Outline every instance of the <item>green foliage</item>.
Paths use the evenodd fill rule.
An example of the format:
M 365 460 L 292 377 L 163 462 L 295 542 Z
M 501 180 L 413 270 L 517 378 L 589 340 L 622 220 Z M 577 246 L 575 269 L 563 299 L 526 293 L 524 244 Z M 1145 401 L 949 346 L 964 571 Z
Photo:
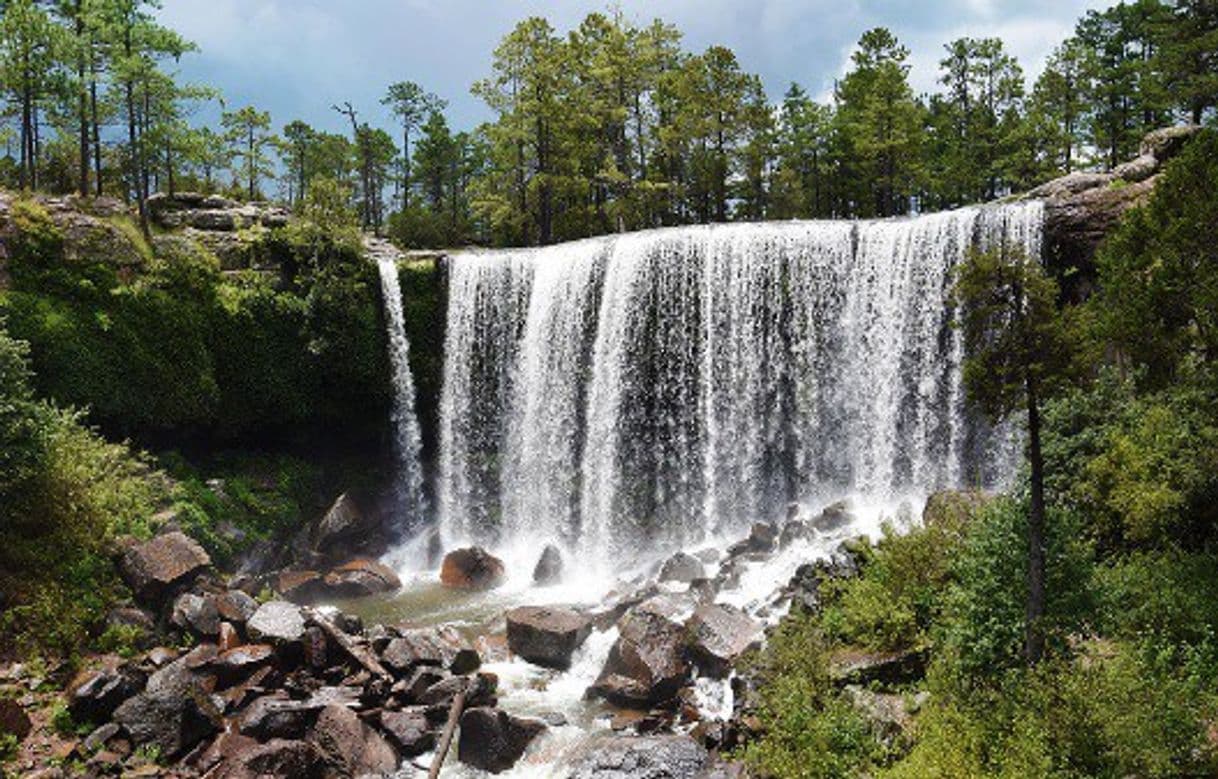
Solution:
M 0 733 L 0 764 L 9 762 L 15 758 L 19 752 L 20 742 L 14 734 L 7 733 Z
M 813 778 L 856 777 L 882 758 L 882 750 L 872 738 L 866 722 L 833 688 L 828 677 L 824 641 L 813 617 L 803 616 L 787 619 L 772 637 L 758 668 L 762 678 L 760 717 L 766 730 L 766 738 L 747 744 L 741 756 L 753 769 L 765 776 Z
M 1046 415 L 1046 458 L 1050 479 L 1048 490 L 1053 499 L 1088 517 L 1087 532 L 1107 551 L 1141 544 L 1162 547 L 1176 542 L 1195 547 L 1213 540 L 1216 521 L 1214 497 L 1218 494 L 1218 404 L 1208 381 L 1187 380 L 1159 391 L 1139 394 L 1135 379 L 1120 379 L 1113 371 L 1105 371 L 1091 387 L 1071 391 L 1050 405 Z
M 1129 212 L 1118 229 L 1108 238 L 1097 258 L 1101 292 L 1093 301 L 1104 337 L 1119 350 L 1124 361 L 1147 368 L 1143 383 L 1152 388 L 1165 387 L 1199 360 L 1208 365 L 1218 351 L 1218 247 L 1213 238 L 1218 232 L 1218 132 L 1207 130 L 1190 142 L 1180 155 L 1169 163 L 1147 206 Z
M 139 652 L 143 643 L 148 637 L 145 630 L 137 625 L 112 624 L 108 626 L 97 639 L 96 644 L 97 649 L 102 652 L 116 654 L 126 659 L 134 658 Z
M 43 269 L 60 259 L 64 240 L 64 236 L 43 206 L 30 198 L 17 198 L 11 203 L 4 228 L 10 263 L 15 273 L 21 273 L 26 267 Z
M 971 676 L 991 675 L 1019 664 L 1024 636 L 1027 593 L 1026 577 L 1028 550 L 1026 528 L 1027 506 L 1023 500 L 1000 498 L 982 510 L 952 562 L 953 584 L 940 595 L 945 613 L 936 637 L 945 651 L 952 654 L 960 673 Z M 1093 609 L 1093 595 L 1090 590 L 1091 552 L 1078 533 L 1078 517 L 1052 509 L 1046 518 L 1047 546 L 1046 554 L 1047 594 L 1046 613 L 1041 627 L 1051 650 L 1062 652 L 1071 633 L 1082 628 Z

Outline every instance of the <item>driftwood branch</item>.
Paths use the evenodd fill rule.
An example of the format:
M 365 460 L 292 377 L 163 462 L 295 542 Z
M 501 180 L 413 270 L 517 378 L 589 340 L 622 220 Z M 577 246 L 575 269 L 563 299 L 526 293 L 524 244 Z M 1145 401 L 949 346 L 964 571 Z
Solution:
M 428 779 L 437 779 L 451 745 L 452 740 L 465 704 L 466 692 L 461 690 L 454 698 L 448 716 L 446 724 L 428 775 Z
M 345 633 L 323 614 L 313 610 L 311 614 L 313 622 L 346 653 L 360 665 L 375 676 L 392 680 L 392 676 L 372 653 L 364 647 L 357 644 Z

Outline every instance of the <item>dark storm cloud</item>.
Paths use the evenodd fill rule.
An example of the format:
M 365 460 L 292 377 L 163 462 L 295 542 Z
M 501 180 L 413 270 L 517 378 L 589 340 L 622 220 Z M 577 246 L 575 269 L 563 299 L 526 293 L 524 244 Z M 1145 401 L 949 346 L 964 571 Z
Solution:
M 483 105 L 469 94 L 470 84 L 488 73 L 493 48 L 518 20 L 530 15 L 544 15 L 563 33 L 589 12 L 609 8 L 606 3 L 551 0 L 496 2 L 482 0 L 165 0 L 161 19 L 200 45 L 201 51 L 184 59 L 180 70 L 187 79 L 218 85 L 231 105 L 250 103 L 272 110 L 277 126 L 295 117 L 338 131 L 344 121 L 328 107 L 348 99 L 374 123 L 388 119 L 378 102 L 387 83 L 414 79 L 449 100 L 452 123 L 467 128 L 489 117 Z M 744 68 L 761 75 L 771 98 L 778 98 L 792 80 L 801 82 L 814 94 L 825 95 L 845 68 L 851 47 L 865 29 L 879 25 L 889 26 L 911 50 L 912 78 L 916 91 L 933 90 L 943 43 L 962 35 L 1001 36 L 1031 74 L 1038 73 L 1048 52 L 1065 37 L 1084 10 L 1104 4 L 1086 0 L 1003 2 L 996 0 L 937 0 L 929 3 L 882 0 L 623 0 L 617 4 L 630 19 L 643 24 L 658 16 L 684 31 L 686 48 L 697 50 L 719 43 L 734 48 Z

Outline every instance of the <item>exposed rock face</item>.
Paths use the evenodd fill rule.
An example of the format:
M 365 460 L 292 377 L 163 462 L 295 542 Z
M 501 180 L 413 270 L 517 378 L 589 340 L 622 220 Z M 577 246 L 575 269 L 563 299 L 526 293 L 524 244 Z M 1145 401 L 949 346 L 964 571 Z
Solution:
M 195 673 L 190 667 L 193 659 L 187 654 L 151 676 L 144 691 L 122 703 L 114 712 L 114 721 L 123 726 L 136 745 L 157 747 L 165 757 L 174 757 L 187 751 L 204 739 L 220 730 L 223 724 L 219 708 L 211 695 L 214 679 Z
M 357 715 L 348 708 L 338 705 L 329 705 L 321 711 L 308 739 L 316 746 L 328 768 L 336 776 L 381 776 L 393 773 L 397 769 L 398 761 L 396 752 L 386 739 L 359 719 Z
M 895 685 L 915 681 L 925 676 L 927 654 L 925 650 L 911 650 L 891 652 L 868 652 L 853 650 L 845 650 L 834 655 L 830 660 L 829 675 L 835 683 L 844 684 L 866 685 L 873 682 L 888 685 Z
M 567 779 L 696 779 L 708 764 L 709 756 L 705 749 L 688 736 L 652 736 L 648 737 L 615 737 L 599 739 L 589 746 L 572 767 Z
M 180 595 L 174 602 L 170 618 L 171 624 L 184 629 L 188 629 L 201 636 L 214 637 L 219 633 L 220 615 L 216 600 L 213 596 L 187 592 Z
M 505 576 L 505 568 L 503 562 L 480 547 L 471 547 L 453 551 L 446 555 L 442 565 L 440 577 L 442 585 L 456 589 L 475 590 L 489 590 L 501 584 Z
M 761 625 L 741 610 L 727 605 L 707 604 L 699 606 L 686 625 L 691 641 L 690 652 L 701 673 L 717 678 L 725 678 L 744 653 L 761 645 L 764 635 Z
M 569 609 L 542 607 L 522 607 L 509 611 L 506 616 L 508 644 L 512 652 L 527 661 L 542 666 L 564 670 L 570 667 L 572 655 L 583 643 L 591 633 L 591 618 Z
M 560 550 L 552 544 L 547 544 L 544 549 L 533 572 L 533 583 L 543 586 L 553 584 L 559 581 L 562 577 L 563 561 Z
M 663 613 L 661 608 L 651 608 L 645 603 L 629 611 L 619 624 L 620 636 L 612 648 L 604 668 L 590 691 L 620 705 L 645 708 L 671 699 L 689 678 L 690 669 L 685 650 L 687 642 L 684 626 Z
M 366 556 L 375 557 L 383 546 L 383 535 L 375 519 L 364 512 L 349 493 L 342 493 L 322 516 L 301 530 L 292 541 L 292 556 L 298 565 L 324 570 L 330 566 Z
M 785 589 L 794 603 L 815 614 L 821 607 L 820 590 L 826 581 L 850 578 L 858 574 L 858 565 L 854 557 L 845 551 L 840 550 L 827 559 L 823 559 L 802 565 L 798 568 Z
M 809 523 L 812 528 L 822 533 L 829 532 L 839 529 L 851 523 L 854 519 L 849 502 L 845 501 L 838 501 L 828 506 L 815 518 Z
M 171 532 L 142 543 L 132 544 L 124 554 L 120 566 L 123 577 L 138 598 L 146 603 L 155 605 L 165 596 L 177 588 L 187 584 L 211 564 L 210 558 L 199 544 L 181 532 Z
M 452 673 L 463 674 L 475 671 L 481 664 L 481 658 L 469 643 L 451 626 L 436 628 L 421 628 L 396 631 L 400 634 L 388 643 L 382 653 L 382 661 L 400 677 L 406 676 L 419 666 L 439 667 Z
M 1100 244 L 1116 225 L 1127 210 L 1145 203 L 1152 192 L 1165 163 L 1176 155 L 1199 130 L 1197 126 L 1179 126 L 1153 131 L 1143 140 L 1139 157 L 1118 167 L 1109 173 L 1073 173 L 1033 189 L 1025 197 L 1045 199 L 1045 256 L 1047 264 L 1058 271 L 1075 270 L 1082 272 L 1067 278 L 1065 292 L 1071 299 L 1080 300 L 1089 294 L 1094 278 L 1093 258 Z
M 678 552 L 665 561 L 660 571 L 659 579 L 662 583 L 668 581 L 686 583 L 706 577 L 706 570 L 702 563 L 694 557 L 683 552 Z
M 299 641 L 305 632 L 305 620 L 300 607 L 285 601 L 270 601 L 261 605 L 249 620 L 247 627 L 252 638 L 275 643 Z
M 482 707 L 465 710 L 460 721 L 460 738 L 458 744 L 458 759 L 465 764 L 494 773 L 500 773 L 513 767 L 533 740 L 547 729 L 545 723 L 539 720 L 516 717 L 500 710 Z

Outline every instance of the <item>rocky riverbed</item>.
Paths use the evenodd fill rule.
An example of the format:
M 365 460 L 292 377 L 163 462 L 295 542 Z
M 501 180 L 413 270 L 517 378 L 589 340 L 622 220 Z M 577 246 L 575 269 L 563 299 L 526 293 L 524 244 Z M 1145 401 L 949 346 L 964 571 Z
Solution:
M 824 581 L 856 572 L 852 543 L 862 533 L 876 536 L 881 516 L 857 516 L 843 503 L 812 512 L 793 506 L 783 522 L 755 524 L 747 536 L 644 562 L 595 596 L 578 569 L 556 546 L 536 550 L 537 559 L 522 567 L 480 548 L 458 548 L 401 574 L 370 558 L 337 563 L 318 549 L 343 549 L 342 533 L 364 520 L 346 496 L 301 535 L 297 558 L 323 564 L 321 572 L 296 566 L 260 575 L 220 575 L 198 543 L 171 527 L 151 540 L 125 544 L 119 566 L 138 601 L 110 616 L 111 622 L 130 625 L 137 652 L 93 657 L 53 694 L 54 670 L 35 683 L 6 671 L 11 684 L 59 696 L 77 734 L 48 737 L 49 723 L 35 721 L 18 766 L 27 773 L 54 777 L 73 765 L 89 775 L 246 776 L 422 776 L 443 757 L 443 776 L 698 777 L 742 775 L 727 755 L 757 732 L 748 657 L 789 608 L 815 608 Z M 917 658 L 858 658 L 841 676 L 844 685 L 915 662 Z M 434 539 L 410 548 L 438 553 Z

